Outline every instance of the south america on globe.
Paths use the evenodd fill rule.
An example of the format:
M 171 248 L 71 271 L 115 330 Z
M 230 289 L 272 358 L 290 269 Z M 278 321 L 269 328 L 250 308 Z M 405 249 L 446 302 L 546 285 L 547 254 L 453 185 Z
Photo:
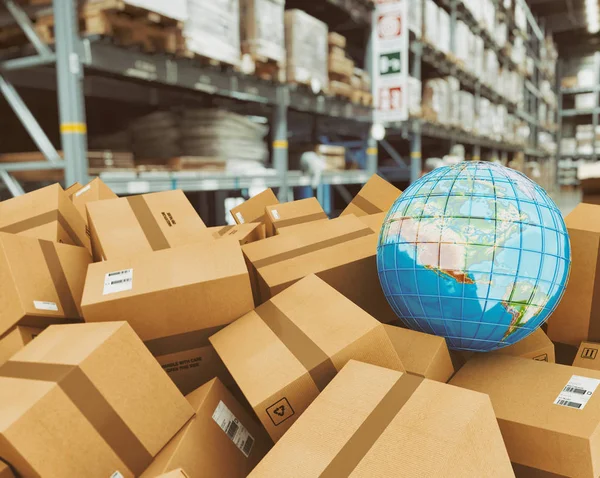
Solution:
M 382 226 L 377 253 L 378 272 L 383 291 L 396 314 L 411 329 L 445 337 L 451 349 L 484 352 L 496 350 L 518 342 L 532 333 L 546 321 L 561 300 L 569 277 L 571 256 L 568 233 L 560 211 L 543 189 L 521 173 L 498 164 L 485 162 L 464 162 L 454 166 L 436 169 L 411 185 L 392 206 Z

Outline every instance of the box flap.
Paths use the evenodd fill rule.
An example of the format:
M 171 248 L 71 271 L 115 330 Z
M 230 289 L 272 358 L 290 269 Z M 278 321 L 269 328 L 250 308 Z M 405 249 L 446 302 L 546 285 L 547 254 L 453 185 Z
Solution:
M 600 234 L 600 206 L 591 204 L 581 203 L 566 217 L 565 222 L 569 229 L 575 229 L 583 231 L 588 231 L 593 233 Z
M 230 212 L 237 224 L 242 224 L 252 222 L 264 222 L 265 211 L 265 207 L 272 205 L 279 204 L 279 201 L 273 192 L 270 188 L 266 190 L 246 201 L 242 204 L 230 210 Z
M 375 174 L 369 180 L 360 191 L 347 208 L 343 211 L 342 216 L 349 214 L 355 214 L 356 216 L 371 215 L 383 212 L 387 212 L 391 207 L 395 201 L 403 192 L 379 176 Z

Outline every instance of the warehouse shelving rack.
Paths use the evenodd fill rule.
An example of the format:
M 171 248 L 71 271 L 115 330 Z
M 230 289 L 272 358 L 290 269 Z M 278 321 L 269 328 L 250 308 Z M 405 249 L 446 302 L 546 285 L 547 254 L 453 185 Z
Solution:
M 290 187 L 311 185 L 311 178 L 297 171 L 288 171 L 288 111 L 292 109 L 328 118 L 362 123 L 368 130 L 373 118 L 372 109 L 284 84 L 276 84 L 253 77 L 203 66 L 188 59 L 160 54 L 149 54 L 120 47 L 97 38 L 81 38 L 77 28 L 76 0 L 53 0 L 56 40 L 54 47 L 47 46 L 37 35 L 29 18 L 14 0 L 4 0 L 5 5 L 34 47 L 36 54 L 0 62 L 0 90 L 46 159 L 41 162 L 15 163 L 0 163 L 0 177 L 13 195 L 23 194 L 23 188 L 9 173 L 25 170 L 64 169 L 66 183 L 87 182 L 87 131 L 83 92 L 112 98 L 121 94 L 132 100 L 153 102 L 168 87 L 170 95 L 175 90 L 183 94 L 194 95 L 199 92 L 272 107 L 273 170 L 265 173 L 244 175 L 197 172 L 158 172 L 154 173 L 108 172 L 100 176 L 118 194 L 144 193 L 179 188 L 189 191 L 210 191 L 242 189 L 254 186 L 277 187 L 281 198 L 287 198 Z M 19 95 L 14 85 L 57 89 L 63 160 Z M 364 183 L 377 169 L 377 143 L 370 137 L 365 139 L 366 164 L 364 170 L 328 172 L 321 177 L 320 186 L 337 186 L 344 197 L 343 185 Z M 364 0 L 326 0 L 331 4 L 343 9 L 352 18 L 363 20 L 371 12 Z M 135 88 L 114 88 L 115 79 L 136 81 Z M 49 70 L 40 69 L 32 76 L 27 69 L 55 64 L 55 79 Z M 371 24 L 364 21 L 366 29 Z
M 557 156 L 558 159 L 567 158 L 585 159 L 594 161 L 598 160 L 600 153 L 596 148 L 596 140 L 593 141 L 593 152 L 590 154 L 565 154 L 561 149 L 562 137 L 562 127 L 565 119 L 571 120 L 579 117 L 592 116 L 592 124 L 595 132 L 596 128 L 600 123 L 600 84 L 598 80 L 600 79 L 600 54 L 595 52 L 594 56 L 593 69 L 595 76 L 595 84 L 589 87 L 559 88 L 559 132 Z M 564 108 L 565 97 L 586 93 L 595 94 L 594 108 L 588 109 Z M 563 62 L 559 63 L 559 79 L 565 68 Z
M 525 81 L 525 110 L 519 108 L 485 85 L 481 81 L 435 50 L 427 43 L 411 35 L 410 46 L 412 57 L 410 75 L 422 82 L 422 65 L 426 64 L 444 76 L 453 76 L 460 81 L 461 87 L 474 92 L 477 102 L 481 96 L 495 103 L 505 105 L 508 111 L 529 124 L 531 141 L 528 145 L 513 144 L 484 137 L 429 122 L 421 118 L 411 118 L 407 121 L 387 124 L 388 136 L 393 139 L 399 137 L 410 141 L 410 173 L 411 181 L 418 179 L 422 173 L 422 138 L 442 139 L 454 144 L 458 143 L 472 146 L 471 156 L 474 160 L 480 159 L 482 147 L 491 150 L 492 157 L 506 159 L 511 152 L 522 151 L 526 156 L 540 158 L 554 156 L 539 148 L 538 134 L 541 130 L 555 135 L 555 132 L 547 129 L 537 120 L 539 103 L 544 100 L 538 86 L 543 79 L 555 81 L 541 66 L 540 60 L 534 57 L 535 69 L 533 81 Z M 495 50 L 502 65 L 516 68 L 511 59 L 505 56 L 493 39 L 485 29 L 481 28 L 473 16 L 465 7 L 462 0 L 436 0 L 437 5 L 447 10 L 450 15 L 450 51 L 456 54 L 456 45 L 455 36 L 457 21 L 461 20 L 467 24 L 473 33 L 482 37 L 486 47 Z M 544 33 L 524 0 L 515 0 L 523 6 L 527 16 L 529 30 L 530 42 L 539 47 L 539 42 L 544 42 Z M 403 159 L 386 140 L 381 144 L 398 163 Z M 496 10 L 503 13 L 510 27 L 515 23 L 509 13 L 502 8 L 501 1 L 495 0 Z M 535 50 L 540 48 L 529 47 L 528 52 L 529 56 Z

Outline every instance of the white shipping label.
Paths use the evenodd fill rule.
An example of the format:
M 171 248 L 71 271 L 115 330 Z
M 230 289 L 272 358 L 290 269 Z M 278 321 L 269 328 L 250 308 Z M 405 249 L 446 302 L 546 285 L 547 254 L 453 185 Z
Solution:
M 237 211 L 236 216 L 240 224 L 244 224 L 245 221 L 241 213 Z
M 124 478 L 124 477 L 119 471 L 115 471 L 110 477 L 111 478 Z
M 573 375 L 569 381 L 560 393 L 554 403 L 554 404 L 576 409 L 582 410 L 590 399 L 600 383 L 600 380 L 596 379 Z
M 104 284 L 103 295 L 106 295 L 130 290 L 132 289 L 133 281 L 133 269 L 126 269 L 128 270 L 117 271 L 106 274 Z
M 254 439 L 243 425 L 239 421 L 222 401 L 220 401 L 212 416 L 213 419 L 221 428 L 246 457 L 249 457 L 254 444 Z
M 58 307 L 56 303 L 47 301 L 33 301 L 34 303 L 34 307 L 39 310 L 54 311 L 58 311 Z
M 88 183 L 88 185 L 84 187 L 75 193 L 76 198 L 77 197 L 86 192 L 90 190 L 91 187 Z
M 275 220 L 279 220 L 280 218 L 280 216 L 277 210 L 275 209 L 274 208 L 271 212 L 272 215 Z

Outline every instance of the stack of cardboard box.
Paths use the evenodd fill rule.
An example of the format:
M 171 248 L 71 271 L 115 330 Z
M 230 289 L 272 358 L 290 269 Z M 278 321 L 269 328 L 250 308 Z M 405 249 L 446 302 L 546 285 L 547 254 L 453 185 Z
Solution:
M 599 278 L 600 206 L 582 204 L 566 218 L 574 258 L 570 285 L 545 334 L 541 329 L 517 344 L 487 355 L 449 351 L 445 339 L 404 328 L 388 305 L 379 284 L 375 260 L 378 236 L 386 215 L 402 191 L 374 175 L 339 218 L 330 220 L 314 198 L 281 204 L 269 189 L 230 211 L 238 224 L 208 229 L 180 190 L 118 198 L 99 180 L 64 191 L 57 184 L 0 204 L 0 477 L 26 476 L 155 477 L 255 477 L 428 476 L 461 477 L 600 476 L 600 356 Z

